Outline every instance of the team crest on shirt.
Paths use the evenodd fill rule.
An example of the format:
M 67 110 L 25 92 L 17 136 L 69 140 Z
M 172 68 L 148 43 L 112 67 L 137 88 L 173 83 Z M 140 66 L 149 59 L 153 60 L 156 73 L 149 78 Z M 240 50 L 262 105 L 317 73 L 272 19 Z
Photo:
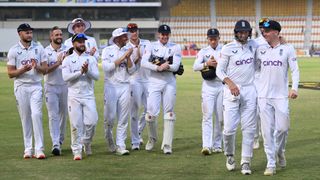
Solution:
M 155 52 L 158 52 L 160 50 L 158 49 L 154 49 Z
M 71 60 L 72 63 L 76 63 L 76 60 Z
M 48 53 L 48 56 L 52 56 L 53 53 Z
M 204 56 L 207 58 L 210 58 L 210 54 L 208 54 Z
M 38 49 L 35 49 L 35 55 L 39 54 L 38 53 Z
M 23 53 L 21 52 L 17 52 L 18 55 L 21 55 Z
M 114 57 L 114 54 L 109 54 L 110 57 Z
M 236 54 L 238 51 L 239 50 L 234 50 L 236 51 L 232 51 L 232 53 Z
M 253 50 L 252 46 L 249 46 L 249 49 L 252 54 Z
M 280 49 L 279 54 L 281 57 L 283 54 L 283 49 Z
M 169 49 L 169 53 L 170 55 L 172 50 L 170 49 Z
M 264 55 L 266 52 L 266 50 L 261 50 L 260 53 L 262 55 Z

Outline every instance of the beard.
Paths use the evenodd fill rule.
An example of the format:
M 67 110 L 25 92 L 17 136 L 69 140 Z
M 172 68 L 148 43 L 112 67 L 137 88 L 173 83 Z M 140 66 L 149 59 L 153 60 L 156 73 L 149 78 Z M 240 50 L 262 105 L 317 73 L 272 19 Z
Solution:
M 80 53 L 82 53 L 86 51 L 86 47 L 84 45 L 82 46 L 75 47 L 76 50 Z
M 54 43 L 59 45 L 62 44 L 62 38 L 56 38 L 58 39 L 53 39 L 53 41 Z
M 32 42 L 32 38 L 24 38 L 20 40 L 24 41 L 23 42 L 27 43 L 31 43 Z

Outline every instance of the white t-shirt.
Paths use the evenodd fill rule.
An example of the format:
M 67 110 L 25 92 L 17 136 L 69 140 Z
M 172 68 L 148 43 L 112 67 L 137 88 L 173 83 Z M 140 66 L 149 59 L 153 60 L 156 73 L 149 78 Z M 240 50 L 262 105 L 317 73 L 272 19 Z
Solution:
M 134 74 L 135 69 L 135 65 L 133 61 L 133 59 L 131 59 L 132 66 L 131 68 L 127 68 L 127 60 L 122 61 L 122 63 L 118 66 L 116 66 L 114 62 L 124 55 L 128 50 L 130 48 L 129 46 L 125 46 L 121 48 L 120 48 L 115 44 L 113 44 L 103 49 L 102 54 L 102 66 L 105 73 L 105 82 L 111 84 L 125 83 L 129 83 L 130 81 L 130 75 Z
M 136 69 L 136 70 L 132 76 L 130 77 L 131 79 L 131 81 L 146 82 L 148 82 L 148 78 L 150 75 L 150 70 L 145 68 L 142 68 L 141 65 L 141 60 L 136 64 L 135 63 Z M 147 46 L 150 46 L 150 41 L 148 40 L 143 39 L 139 39 L 140 41 L 138 46 L 140 46 L 140 53 L 141 59 Z M 133 48 L 134 48 L 133 52 L 131 56 L 131 58 L 134 62 L 135 59 L 137 59 L 137 49 L 138 47 L 133 44 L 129 41 L 127 44 L 128 47 Z
M 99 60 L 99 50 L 97 46 L 96 40 L 92 37 L 86 35 L 87 39 L 86 41 L 85 39 L 86 53 L 90 55 L 90 52 L 93 47 L 97 48 L 96 49 L 96 51 L 93 56 L 94 56 L 97 61 Z M 72 37 L 71 37 L 65 41 L 64 44 L 68 49 L 72 47 L 73 47 L 72 41 Z
M 261 46 L 257 49 L 256 56 L 260 70 L 260 78 L 257 85 L 258 97 L 267 98 L 283 98 L 288 97 L 288 69 L 291 68 L 292 80 L 292 89 L 298 91 L 299 77 L 299 70 L 295 51 L 292 45 L 286 44 L 279 44 L 273 48 L 269 44 L 267 45 Z
M 66 46 L 64 45 L 63 45 L 57 50 L 54 49 L 51 44 L 45 48 L 46 56 L 47 56 L 48 64 L 49 67 L 57 63 L 57 57 L 61 54 L 65 54 L 67 51 L 68 50 Z M 63 80 L 62 75 L 62 70 L 61 66 L 59 66 L 53 71 L 45 75 L 44 78 L 45 83 L 52 85 L 64 85 L 67 83 Z
M 257 46 L 257 44 L 252 40 L 248 40 L 248 42 L 243 45 L 235 40 L 232 42 L 227 44 L 222 48 L 221 53 L 221 58 L 217 66 L 216 72 L 218 77 L 223 80 L 227 77 L 231 79 L 235 84 L 242 86 L 248 85 L 253 83 L 255 71 L 255 56 L 254 56 Z
M 7 55 L 8 59 L 7 65 L 15 66 L 17 70 L 18 69 L 21 69 L 24 65 L 29 64 L 31 64 L 31 59 L 35 59 L 37 63 L 37 66 L 40 66 L 40 63 L 47 62 L 47 59 L 46 54 L 43 47 L 35 42 L 31 42 L 30 48 L 26 48 L 21 44 L 20 40 L 18 43 L 9 49 L 8 56 Z M 42 80 L 43 75 L 42 74 L 37 72 L 35 69 L 31 69 L 31 70 L 26 72 L 15 78 L 14 82 L 14 86 L 15 88 L 23 84 L 27 84 L 40 83 Z
M 143 67 L 151 70 L 149 80 L 150 83 L 155 83 L 155 84 L 159 83 L 162 84 L 170 82 L 176 81 L 176 77 L 172 73 L 177 71 L 181 62 L 181 48 L 179 45 L 172 42 L 168 42 L 168 43 L 164 45 L 159 41 L 155 41 L 157 42 L 153 42 L 147 47 L 145 52 L 142 58 L 142 61 L 141 66 Z M 165 59 L 167 59 L 171 56 L 173 56 L 173 62 L 170 66 L 169 70 L 161 72 L 158 72 L 157 69 L 158 65 L 152 64 L 149 60 L 152 55 L 154 56 L 161 57 Z

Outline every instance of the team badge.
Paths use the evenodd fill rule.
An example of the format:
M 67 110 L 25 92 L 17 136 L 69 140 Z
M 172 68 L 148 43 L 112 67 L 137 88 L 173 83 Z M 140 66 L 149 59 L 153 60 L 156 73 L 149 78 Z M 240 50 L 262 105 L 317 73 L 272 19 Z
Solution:
M 233 51 L 231 51 L 235 54 L 239 51 L 237 50 Z
M 90 50 L 90 44 L 91 43 L 87 42 L 87 46 Z
M 253 51 L 252 46 L 249 46 L 249 49 L 252 54 Z
M 53 53 L 48 53 L 48 56 L 52 56 Z
M 38 49 L 35 49 L 35 55 L 39 54 L 38 53 Z
M 158 49 L 154 49 L 155 52 L 158 52 L 160 50 Z
M 109 54 L 110 57 L 114 57 L 114 55 L 113 54 Z
M 18 55 L 21 55 L 23 53 L 21 52 L 17 52 Z
M 210 58 L 210 54 L 208 54 L 204 56 L 207 58 Z
M 76 60 L 71 60 L 72 63 L 76 63 Z
M 169 54 L 171 54 L 171 49 L 169 49 Z
M 260 53 L 262 55 L 263 55 L 267 52 L 265 50 L 261 50 Z
M 283 54 L 283 49 L 280 49 L 279 55 L 282 56 Z

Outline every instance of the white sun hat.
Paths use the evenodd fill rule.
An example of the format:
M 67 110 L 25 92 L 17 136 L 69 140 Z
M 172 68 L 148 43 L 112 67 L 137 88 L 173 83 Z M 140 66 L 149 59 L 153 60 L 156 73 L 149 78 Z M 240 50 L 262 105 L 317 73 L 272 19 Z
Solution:
M 85 26 L 85 30 L 83 31 L 85 31 L 91 28 L 91 23 L 88 21 L 86 21 L 81 18 L 77 18 L 73 20 L 72 21 L 72 22 L 68 24 L 67 28 L 69 33 L 74 34 L 75 34 L 74 30 L 73 29 L 74 25 L 79 23 L 83 23 Z
M 114 44 L 114 39 L 117 37 L 121 36 L 125 34 L 128 34 L 127 28 L 119 28 L 115 29 L 112 33 L 112 36 L 109 40 L 109 44 Z

